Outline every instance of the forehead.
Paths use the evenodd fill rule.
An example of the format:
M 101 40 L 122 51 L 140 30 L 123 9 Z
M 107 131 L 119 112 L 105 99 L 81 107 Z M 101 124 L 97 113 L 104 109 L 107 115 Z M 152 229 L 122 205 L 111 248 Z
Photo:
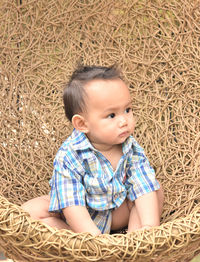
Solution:
M 125 104 L 126 104 L 131 101 L 129 90 L 125 83 L 120 79 L 111 79 L 107 80 L 93 80 L 88 83 L 85 87 L 86 95 L 87 93 L 87 103 L 85 103 L 89 106 L 98 107 L 102 108 L 119 106 Z
M 117 79 L 100 80 L 96 79 L 88 82 L 85 86 L 85 90 L 87 94 L 88 97 L 95 97 L 98 95 L 102 96 L 105 98 L 111 94 L 119 93 L 120 94 L 121 92 L 121 95 L 126 94 L 128 95 L 129 93 L 128 87 L 126 85 L 121 79 L 117 78 Z

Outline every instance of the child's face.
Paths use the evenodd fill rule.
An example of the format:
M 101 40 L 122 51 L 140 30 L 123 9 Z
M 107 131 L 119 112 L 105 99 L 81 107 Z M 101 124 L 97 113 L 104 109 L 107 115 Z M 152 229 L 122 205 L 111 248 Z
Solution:
M 87 94 L 86 103 L 86 111 L 83 115 L 88 129 L 87 135 L 91 142 L 96 148 L 104 146 L 116 145 L 122 143 L 132 134 L 134 129 L 135 123 L 132 112 L 132 107 L 130 94 L 127 86 L 122 80 L 118 79 L 111 80 L 94 80 L 88 83 L 85 88 Z

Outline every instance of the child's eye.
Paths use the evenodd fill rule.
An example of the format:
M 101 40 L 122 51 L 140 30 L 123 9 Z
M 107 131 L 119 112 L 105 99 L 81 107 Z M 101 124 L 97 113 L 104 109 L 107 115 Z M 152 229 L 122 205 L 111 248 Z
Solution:
M 114 118 L 115 117 L 115 113 L 112 113 L 108 115 L 108 118 Z
M 131 112 L 131 108 L 129 107 L 130 108 L 126 108 L 125 112 L 127 113 Z

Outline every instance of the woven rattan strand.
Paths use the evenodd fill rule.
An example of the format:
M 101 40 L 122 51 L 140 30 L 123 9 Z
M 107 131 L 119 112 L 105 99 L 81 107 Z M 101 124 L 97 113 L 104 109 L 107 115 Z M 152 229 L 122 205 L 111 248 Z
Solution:
M 0 0 L 0 178 L 0 247 L 8 258 L 18 261 L 123 261 L 186 262 L 200 252 L 200 46 L 200 2 L 196 0 L 155 0 L 151 1 L 141 0 L 49 0 Z M 73 128 L 65 118 L 62 101 L 63 83 L 68 80 L 77 63 L 103 65 L 110 65 L 118 63 L 131 90 L 134 113 L 138 120 L 134 136 L 144 148 L 151 163 L 155 169 L 157 177 L 164 187 L 165 197 L 161 226 L 128 235 L 122 232 L 111 235 L 102 235 L 95 238 L 88 234 L 77 234 L 64 230 L 58 231 L 32 219 L 19 206 L 28 199 L 49 193 L 49 182 L 52 172 L 52 162 L 58 148 Z

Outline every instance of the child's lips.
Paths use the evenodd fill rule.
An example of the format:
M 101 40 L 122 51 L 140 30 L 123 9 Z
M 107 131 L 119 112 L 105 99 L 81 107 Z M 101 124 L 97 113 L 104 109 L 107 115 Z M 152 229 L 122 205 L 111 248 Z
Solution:
M 129 135 L 129 132 L 127 131 L 122 132 L 119 136 L 121 137 L 125 137 Z

